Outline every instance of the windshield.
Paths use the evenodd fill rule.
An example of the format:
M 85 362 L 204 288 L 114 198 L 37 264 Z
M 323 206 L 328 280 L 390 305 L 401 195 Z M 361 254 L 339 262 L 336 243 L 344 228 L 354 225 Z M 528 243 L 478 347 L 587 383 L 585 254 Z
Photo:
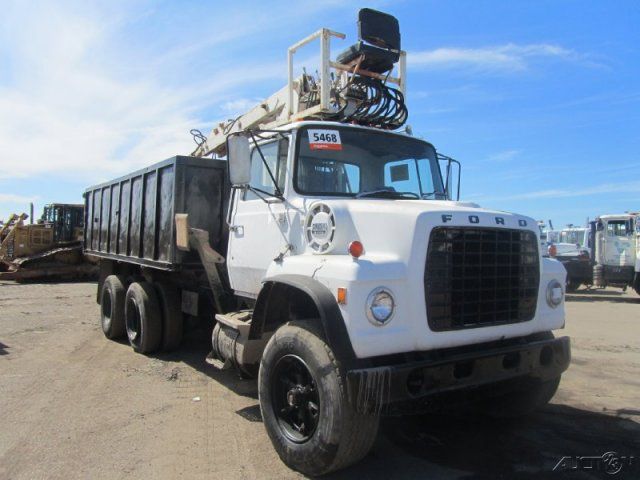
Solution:
M 570 243 L 583 245 L 584 241 L 584 232 L 586 231 L 580 230 L 573 230 L 569 231 L 561 231 L 559 241 L 561 243 Z
M 631 234 L 627 227 L 629 223 L 625 220 L 609 220 L 607 223 L 607 232 L 608 236 L 627 236 Z
M 304 194 L 389 198 L 437 199 L 445 199 L 444 188 L 435 150 L 430 144 L 416 139 L 380 132 L 348 128 L 317 128 L 311 127 L 300 129 L 298 136 L 297 161 L 295 177 L 295 186 L 297 191 Z

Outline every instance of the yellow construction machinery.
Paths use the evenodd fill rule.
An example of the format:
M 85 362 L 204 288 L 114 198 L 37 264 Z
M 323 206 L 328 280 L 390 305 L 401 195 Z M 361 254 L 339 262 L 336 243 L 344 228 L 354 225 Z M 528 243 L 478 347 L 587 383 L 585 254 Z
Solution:
M 82 252 L 82 239 L 84 223 L 84 205 L 62 204 L 50 204 L 45 206 L 42 217 L 35 223 L 25 223 L 29 217 L 26 213 L 12 215 L 0 228 L 0 280 L 14 280 L 18 281 L 48 279 L 66 279 L 90 277 L 96 274 L 96 266 L 86 260 Z

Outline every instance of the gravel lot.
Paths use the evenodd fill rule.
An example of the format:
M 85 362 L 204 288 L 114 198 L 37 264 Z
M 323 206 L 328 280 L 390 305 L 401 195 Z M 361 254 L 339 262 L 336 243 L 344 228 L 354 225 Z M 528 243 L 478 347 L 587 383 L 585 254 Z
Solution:
M 239 380 L 232 371 L 218 372 L 204 362 L 209 339 L 192 333 L 178 353 L 150 357 L 134 354 L 127 344 L 106 341 L 99 328 L 94 283 L 77 283 L 21 285 L 0 282 L 0 479 L 64 479 L 139 478 L 168 479 L 301 478 L 281 463 L 270 444 L 260 420 L 255 381 Z M 486 420 L 437 416 L 386 418 L 373 450 L 363 462 L 330 478 L 414 478 L 452 479 L 457 478 L 640 478 L 640 296 L 611 289 L 581 293 L 569 296 L 566 334 L 573 338 L 573 361 L 552 404 L 526 420 L 497 424 Z M 609 450 L 636 457 L 634 465 L 613 477 L 602 472 L 558 473 L 551 470 L 564 455 L 601 455 Z

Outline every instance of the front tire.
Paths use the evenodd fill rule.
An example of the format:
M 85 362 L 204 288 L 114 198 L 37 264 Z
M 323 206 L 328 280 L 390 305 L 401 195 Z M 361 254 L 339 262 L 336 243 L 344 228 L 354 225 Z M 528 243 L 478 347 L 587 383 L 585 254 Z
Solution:
M 125 302 L 125 319 L 127 335 L 130 343 L 134 350 L 139 353 L 151 353 L 155 351 L 160 347 L 162 338 L 162 322 L 159 304 L 156 293 L 151 284 L 147 282 L 133 282 L 127 290 Z
M 265 349 L 260 366 L 258 383 L 261 411 L 265 427 L 275 449 L 283 462 L 292 468 L 310 476 L 322 475 L 348 466 L 358 461 L 368 453 L 375 439 L 379 423 L 379 416 L 358 413 L 352 407 L 347 397 L 345 380 L 333 353 L 318 331 L 314 321 L 295 321 L 280 327 L 270 339 Z

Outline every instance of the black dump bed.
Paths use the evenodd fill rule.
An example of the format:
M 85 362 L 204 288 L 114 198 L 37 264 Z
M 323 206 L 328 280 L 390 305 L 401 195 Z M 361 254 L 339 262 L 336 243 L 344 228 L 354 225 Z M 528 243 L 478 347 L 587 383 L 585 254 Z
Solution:
M 86 253 L 101 257 L 168 270 L 175 270 L 187 266 L 195 266 L 200 264 L 196 251 L 184 252 L 176 249 L 174 217 L 176 213 L 188 213 L 189 226 L 209 231 L 211 247 L 225 255 L 227 232 L 224 215 L 228 197 L 228 186 L 225 161 L 184 156 L 176 156 L 112 181 L 88 188 L 84 194 L 85 214 L 84 248 Z

